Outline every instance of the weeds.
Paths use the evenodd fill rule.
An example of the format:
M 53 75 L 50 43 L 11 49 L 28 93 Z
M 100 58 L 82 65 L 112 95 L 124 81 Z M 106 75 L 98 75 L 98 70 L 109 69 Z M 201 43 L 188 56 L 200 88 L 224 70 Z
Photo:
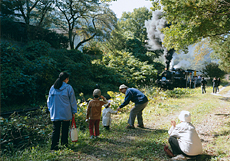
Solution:
M 20 149 L 21 144 L 18 142 L 12 142 L 11 145 L 2 144 L 2 149 L 1 160 L 23 160 L 64 160 L 62 161 L 72 160 L 142 160 L 166 161 L 168 159 L 164 153 L 163 148 L 167 142 L 168 136 L 167 132 L 170 126 L 171 119 L 177 119 L 177 114 L 182 110 L 189 110 L 193 117 L 192 121 L 195 126 L 203 122 L 208 114 L 216 110 L 219 106 L 228 104 L 228 102 L 221 100 L 217 97 L 209 94 L 212 90 L 211 86 L 207 88 L 207 94 L 201 95 L 201 88 L 191 89 L 182 89 L 178 88 L 173 91 L 160 91 L 156 88 L 149 87 L 142 89 L 149 99 L 148 105 L 143 112 L 144 122 L 147 128 L 143 129 L 138 128 L 127 130 L 126 127 L 129 115 L 129 111 L 133 104 L 131 103 L 118 114 L 113 116 L 110 132 L 105 130 L 100 125 L 100 134 L 99 139 L 89 139 L 88 123 L 85 122 L 86 111 L 87 107 L 87 100 L 78 104 L 78 112 L 76 118 L 79 134 L 79 138 L 78 142 L 74 143 L 69 140 L 68 148 L 64 148 L 58 151 L 49 151 L 51 142 L 50 135 L 52 131 L 49 119 L 49 114 L 45 113 L 45 109 L 40 109 L 40 115 L 33 118 L 35 114 L 30 114 L 26 116 L 21 116 L 13 115 L 9 121 L 4 120 L 1 127 L 3 131 L 2 135 L 4 139 L 0 141 L 8 140 L 10 144 L 12 138 L 11 131 L 20 136 L 25 134 L 30 136 L 30 144 L 26 144 L 28 139 L 20 139 L 26 145 Z M 215 136 L 213 141 L 207 144 L 204 148 L 204 152 L 209 152 L 208 156 L 203 155 L 201 160 L 220 160 L 224 157 L 228 157 L 230 147 L 229 146 L 229 117 L 227 114 L 228 119 L 226 119 L 225 126 L 220 127 L 219 131 L 210 135 Z M 124 95 L 110 91 L 108 93 L 112 98 L 111 107 L 116 110 L 124 99 Z M 29 134 L 33 134 L 31 137 Z

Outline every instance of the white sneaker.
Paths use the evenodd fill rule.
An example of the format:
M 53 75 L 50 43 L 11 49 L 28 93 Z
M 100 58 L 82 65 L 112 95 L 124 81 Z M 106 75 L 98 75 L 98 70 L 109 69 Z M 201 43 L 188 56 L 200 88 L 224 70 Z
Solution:
M 178 155 L 175 157 L 171 158 L 172 160 L 173 161 L 183 160 L 181 161 L 187 160 L 186 157 L 181 154 L 179 155 Z

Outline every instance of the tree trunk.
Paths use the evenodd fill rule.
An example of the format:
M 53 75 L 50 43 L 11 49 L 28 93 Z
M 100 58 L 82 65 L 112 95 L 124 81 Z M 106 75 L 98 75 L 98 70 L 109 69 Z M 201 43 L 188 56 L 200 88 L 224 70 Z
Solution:
M 74 49 L 74 39 L 71 37 L 73 37 L 72 34 L 73 36 L 72 29 L 69 29 L 69 38 L 70 48 L 73 49 Z

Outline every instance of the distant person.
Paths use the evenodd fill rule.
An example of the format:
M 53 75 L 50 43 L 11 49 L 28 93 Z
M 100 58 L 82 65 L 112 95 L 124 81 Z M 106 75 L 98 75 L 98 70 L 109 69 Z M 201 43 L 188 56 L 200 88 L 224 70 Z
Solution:
M 99 126 L 101 115 L 101 110 L 103 105 L 107 103 L 108 103 L 105 97 L 101 95 L 101 93 L 100 89 L 96 89 L 93 91 L 93 95 L 94 99 L 90 101 L 88 105 L 87 112 L 86 121 L 88 122 L 89 120 L 89 126 L 90 138 L 92 139 L 95 138 L 93 137 L 98 138 L 99 134 Z M 102 97 L 103 101 L 99 100 L 100 97 L 101 99 Z
M 104 127 L 106 130 L 110 130 L 111 118 L 111 114 L 116 114 L 117 112 L 118 111 L 113 111 L 110 107 L 110 101 L 109 99 L 108 104 L 105 104 L 105 107 L 102 112 L 102 123 Z
M 47 103 L 48 108 L 50 112 L 50 116 L 51 120 L 53 123 L 53 128 L 52 139 L 51 150 L 58 150 L 59 139 L 60 135 L 60 129 L 62 125 L 62 128 L 61 145 L 63 145 L 67 146 L 68 144 L 68 137 L 70 121 L 74 116 L 75 118 L 75 113 L 77 113 L 77 105 L 74 91 L 72 87 L 72 86 L 67 84 L 69 81 L 69 74 L 65 72 L 61 72 L 58 77 L 54 84 L 50 89 L 48 98 Z
M 206 93 L 206 87 L 207 81 L 203 78 L 205 77 L 202 77 L 201 82 L 201 86 L 202 94 Z
M 216 88 L 218 93 L 219 91 L 219 87 L 221 82 L 219 77 L 218 79 L 217 77 L 217 87 Z
M 217 92 L 217 88 L 218 82 L 216 78 L 215 76 L 212 82 L 213 84 L 213 93 L 216 93 Z
M 117 111 L 118 111 L 125 106 L 131 101 L 135 103 L 135 106 L 131 109 L 128 122 L 129 125 L 125 128 L 129 129 L 133 129 L 135 128 L 134 125 L 135 118 L 137 117 L 138 125 L 138 127 L 143 128 L 144 128 L 142 113 L 142 112 L 147 105 L 148 103 L 148 98 L 141 92 L 138 89 L 134 88 L 129 88 L 125 85 L 123 84 L 119 87 L 119 91 L 126 95 L 123 103 L 118 107 Z
M 171 121 L 171 125 L 172 125 L 169 131 L 168 132 L 170 136 L 168 140 L 172 150 L 173 156 L 171 153 L 172 160 L 184 160 L 187 158 L 185 157 L 190 157 L 198 155 L 202 153 L 202 144 L 200 139 L 196 131 L 194 126 L 191 123 L 191 115 L 189 111 L 181 111 L 180 115 L 179 116 L 179 120 L 182 122 L 179 124 L 177 126 L 175 121 Z

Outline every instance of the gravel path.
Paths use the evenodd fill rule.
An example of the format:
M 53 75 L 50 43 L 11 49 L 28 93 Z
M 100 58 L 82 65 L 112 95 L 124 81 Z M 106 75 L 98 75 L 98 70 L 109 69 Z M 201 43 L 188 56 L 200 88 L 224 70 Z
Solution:
M 224 105 L 226 106 L 226 102 L 222 101 L 223 106 L 218 107 L 218 108 L 211 113 L 207 114 L 204 118 L 204 121 L 196 125 L 196 129 L 200 138 L 201 139 L 204 151 L 203 153 L 204 153 L 211 156 L 215 155 L 217 153 L 215 149 L 215 139 L 221 134 L 218 134 L 219 127 L 226 126 L 226 119 L 230 118 L 230 109 L 229 111 L 230 105 L 229 107 L 224 107 Z M 156 129 L 163 126 L 168 126 L 169 123 L 170 125 L 170 120 L 175 120 L 178 116 L 180 112 L 181 111 L 179 111 L 172 114 L 170 114 L 164 117 L 160 116 L 159 117 L 157 122 L 151 123 L 147 126 L 145 127 L 152 129 Z M 224 97 L 222 100 L 230 98 L 230 89 L 227 93 L 222 95 L 218 94 L 212 94 L 214 95 Z M 226 158 L 221 158 L 217 160 L 219 161 L 230 161 L 230 155 Z M 226 86 L 221 88 L 220 91 L 222 91 L 227 85 Z M 212 146 L 213 144 L 213 147 L 209 147 L 211 143 Z M 190 108 L 186 110 L 188 110 L 193 107 L 188 107 Z M 229 139 L 230 141 L 230 137 L 229 135 Z

